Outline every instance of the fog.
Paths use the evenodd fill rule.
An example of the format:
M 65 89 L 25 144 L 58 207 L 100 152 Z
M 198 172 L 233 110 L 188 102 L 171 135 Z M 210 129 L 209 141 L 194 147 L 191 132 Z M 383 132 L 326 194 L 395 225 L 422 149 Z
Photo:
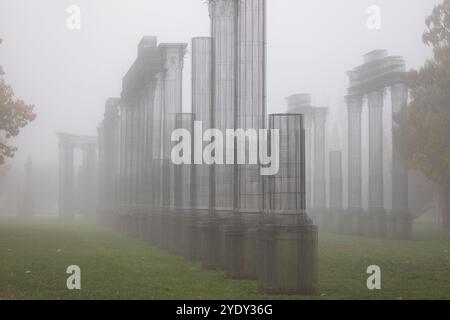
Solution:
M 103 116 L 105 100 L 109 97 L 120 96 L 122 78 L 136 57 L 138 41 L 145 35 L 156 35 L 160 42 L 190 42 L 192 37 L 209 35 L 210 24 L 206 2 L 199 0 L 136 0 L 132 1 L 114 0 L 0 0 L 0 36 L 3 40 L 0 50 L 0 62 L 6 73 L 6 82 L 12 86 L 17 97 L 35 105 L 38 118 L 24 130 L 19 137 L 10 142 L 19 147 L 11 167 L 21 172 L 27 155 L 32 157 L 34 165 L 46 168 L 57 164 L 57 131 L 88 135 L 96 135 L 98 125 Z M 330 143 L 343 147 L 346 112 L 344 97 L 348 83 L 346 72 L 361 64 L 363 54 L 376 49 L 387 49 L 391 55 L 401 55 L 406 59 L 408 69 L 420 67 L 432 52 L 422 42 L 421 36 L 425 26 L 424 21 L 438 0 L 387 0 L 383 1 L 349 0 L 344 1 L 326 0 L 268 0 L 267 73 L 268 113 L 287 111 L 285 97 L 297 93 L 311 93 L 313 105 L 330 107 L 328 130 L 335 133 Z M 81 7 L 81 30 L 70 31 L 65 24 L 68 16 L 66 9 L 71 3 Z M 366 25 L 368 17 L 367 9 L 371 4 L 381 7 L 381 30 L 369 30 Z M 190 110 L 190 54 L 185 59 L 183 99 L 185 112 Z M 57 176 L 49 179 L 55 184 Z

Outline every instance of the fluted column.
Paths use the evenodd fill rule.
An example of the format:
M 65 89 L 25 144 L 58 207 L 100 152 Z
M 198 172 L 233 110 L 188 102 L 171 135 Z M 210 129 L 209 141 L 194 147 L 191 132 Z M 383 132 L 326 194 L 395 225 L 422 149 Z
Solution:
M 327 108 L 316 108 L 314 115 L 314 184 L 314 210 L 322 210 L 326 208 L 326 189 L 325 166 L 325 125 L 327 113 Z
M 237 102 L 236 127 L 244 129 L 265 129 L 266 115 L 266 14 L 266 0 L 247 0 L 245 1 L 238 1 L 237 36 L 238 47 L 237 50 L 237 81 L 236 88 Z M 238 191 L 237 195 L 236 204 L 241 211 L 253 211 L 260 212 L 263 208 L 263 193 L 262 182 L 260 174 L 260 169 L 258 165 L 241 165 L 236 167 L 238 169 L 237 176 L 238 181 L 237 186 Z
M 156 76 L 156 85 L 154 99 L 154 105 L 152 119 L 153 117 L 152 126 L 150 132 L 152 143 L 152 205 L 156 207 L 161 207 L 163 204 L 163 155 L 162 151 L 163 132 L 164 128 L 163 124 L 164 118 L 164 76 L 162 72 Z
M 306 157 L 305 163 L 306 167 L 306 205 L 308 209 L 312 208 L 314 203 L 313 200 L 313 155 L 312 151 L 313 139 L 313 119 L 311 114 L 306 114 L 304 118 L 305 120 L 305 141 L 306 153 L 305 157 Z
M 361 126 L 362 104 L 362 96 L 351 96 L 347 98 L 348 110 L 348 208 L 352 211 L 362 211 L 362 155 Z
M 120 98 L 111 98 L 106 102 L 105 111 L 105 116 L 103 134 L 103 164 L 104 170 L 102 176 L 103 177 L 105 209 L 107 209 L 107 214 L 112 214 L 118 204 L 117 200 L 118 192 L 117 188 L 119 182 L 118 178 L 119 172 L 119 145 L 120 141 L 119 130 L 119 112 Z
M 211 129 L 212 125 L 212 72 L 212 40 L 210 37 L 192 38 L 192 108 L 196 121 L 202 121 L 203 130 Z M 192 166 L 192 171 L 194 187 L 192 191 L 192 205 L 197 208 L 205 209 L 209 208 L 210 202 L 210 197 L 213 193 L 211 189 L 215 185 L 209 181 L 212 175 L 210 175 L 211 167 L 203 164 L 197 164 Z M 194 150 L 194 153 L 202 158 L 203 148 Z M 206 143 L 202 146 L 206 146 Z
M 211 20 L 211 29 L 213 60 L 213 127 L 225 132 L 226 129 L 234 129 L 236 124 L 236 119 L 237 97 L 236 93 L 237 65 L 237 21 L 238 1 L 234 0 L 209 0 L 209 12 Z M 234 206 L 235 186 L 234 166 L 230 165 L 220 165 L 213 168 L 215 176 L 215 196 L 213 200 L 216 208 L 232 210 Z
M 163 197 L 164 207 L 174 207 L 174 189 L 171 185 L 174 177 L 174 168 L 171 161 L 171 152 L 172 148 L 171 135 L 175 129 L 176 114 L 182 113 L 182 80 L 185 51 L 188 44 L 180 43 L 181 44 L 172 43 L 170 44 L 162 44 L 159 46 L 163 60 L 164 70 L 163 86 L 164 104 L 163 113 L 164 111 L 163 128 L 164 136 L 162 141 L 163 155 L 163 173 L 164 171 L 163 188 L 164 192 Z
M 369 210 L 374 211 L 384 211 L 383 179 L 383 94 L 382 90 L 377 92 L 368 93 L 369 119 Z
M 406 110 L 408 98 L 408 89 L 405 83 L 400 83 L 391 87 L 392 108 L 393 118 L 393 152 L 392 175 L 392 209 L 395 214 L 406 214 L 408 210 L 408 172 L 407 149 L 406 116 L 407 118 Z
M 342 164 L 342 153 L 338 151 L 331 151 L 330 154 L 330 209 L 343 209 L 343 187 Z

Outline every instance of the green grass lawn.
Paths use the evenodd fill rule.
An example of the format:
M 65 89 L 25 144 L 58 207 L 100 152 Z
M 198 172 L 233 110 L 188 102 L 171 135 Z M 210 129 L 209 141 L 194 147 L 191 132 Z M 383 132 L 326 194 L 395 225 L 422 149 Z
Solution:
M 37 220 L 31 224 L 14 219 L 2 218 L 0 222 L 0 299 L 217 299 L 305 299 L 305 297 L 273 297 L 259 294 L 255 281 L 235 281 L 225 279 L 223 273 L 203 270 L 199 264 L 186 261 L 179 257 L 170 255 L 158 249 L 98 227 L 83 225 L 66 225 L 50 220 Z M 418 224 L 415 228 L 414 241 L 402 241 L 380 240 L 324 234 L 320 236 L 319 279 L 320 292 L 319 299 L 450 299 L 450 239 L 426 224 Z M 79 265 L 82 271 L 82 291 L 69 291 L 66 287 L 66 268 L 70 265 Z M 369 265 L 379 265 L 382 270 L 382 290 L 374 292 L 366 288 L 366 270 Z

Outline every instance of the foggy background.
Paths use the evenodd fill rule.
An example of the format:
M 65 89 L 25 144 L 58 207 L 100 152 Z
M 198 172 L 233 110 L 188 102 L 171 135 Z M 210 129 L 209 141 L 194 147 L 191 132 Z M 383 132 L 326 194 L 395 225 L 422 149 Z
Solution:
M 190 42 L 192 37 L 209 36 L 209 18 L 206 0 L 39 0 L 0 0 L 0 36 L 3 40 L 0 50 L 0 63 L 4 69 L 6 82 L 12 86 L 16 97 L 36 106 L 37 119 L 22 131 L 19 137 L 10 142 L 20 148 L 11 164 L 11 171 L 21 175 L 26 157 L 30 155 L 33 160 L 36 181 L 45 181 L 56 188 L 39 191 L 50 193 L 56 191 L 58 150 L 56 132 L 64 132 L 87 135 L 96 135 L 98 125 L 103 117 L 106 98 L 120 96 L 122 78 L 136 58 L 138 41 L 145 35 L 156 35 L 159 42 Z M 297 93 L 311 93 L 313 105 L 329 107 L 328 136 L 333 135 L 329 143 L 345 152 L 347 111 L 344 99 L 348 82 L 346 72 L 361 64 L 363 55 L 375 49 L 387 49 L 390 55 L 401 55 L 406 59 L 407 69 L 420 67 L 431 54 L 431 50 L 422 43 L 421 37 L 425 27 L 425 20 L 439 0 L 386 0 L 382 1 L 350 0 L 268 0 L 268 31 L 267 92 L 269 113 L 286 111 L 285 97 Z M 68 6 L 73 4 L 81 7 L 81 30 L 70 31 L 66 25 Z M 190 55 L 186 54 L 184 74 L 184 110 L 189 111 L 191 106 L 190 81 Z M 381 7 L 381 30 L 369 30 L 366 25 L 369 16 L 366 11 L 371 4 Z M 20 185 L 14 186 L 3 181 L 3 185 L 20 191 Z

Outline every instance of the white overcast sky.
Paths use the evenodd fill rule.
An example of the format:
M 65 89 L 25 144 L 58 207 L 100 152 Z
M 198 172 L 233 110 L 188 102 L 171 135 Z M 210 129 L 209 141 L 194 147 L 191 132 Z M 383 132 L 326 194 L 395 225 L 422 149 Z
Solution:
M 6 71 L 6 79 L 13 87 L 18 97 L 36 105 L 38 119 L 26 129 L 16 142 L 21 148 L 17 159 L 21 161 L 28 153 L 39 163 L 56 160 L 57 152 L 55 133 L 60 131 L 93 135 L 102 118 L 105 99 L 120 95 L 121 79 L 136 57 L 136 46 L 143 35 L 156 35 L 161 42 L 189 42 L 192 37 L 209 35 L 209 18 L 205 0 L 0 0 L 0 38 L 4 38 L 0 50 L 0 63 Z M 375 49 L 388 49 L 390 54 L 404 56 L 409 68 L 421 66 L 430 53 L 430 49 L 422 44 L 421 36 L 425 27 L 424 21 L 438 0 L 268 0 L 268 112 L 282 112 L 286 110 L 285 97 L 295 93 L 310 92 L 316 105 L 329 106 L 334 120 L 345 116 L 344 97 L 347 84 L 346 71 L 362 63 L 362 54 Z M 81 31 L 69 31 L 66 26 L 66 8 L 73 4 L 80 6 L 82 15 Z M 371 31 L 366 27 L 367 9 L 371 4 L 381 7 L 381 31 Z M 185 68 L 184 109 L 190 110 L 190 56 L 187 55 Z

